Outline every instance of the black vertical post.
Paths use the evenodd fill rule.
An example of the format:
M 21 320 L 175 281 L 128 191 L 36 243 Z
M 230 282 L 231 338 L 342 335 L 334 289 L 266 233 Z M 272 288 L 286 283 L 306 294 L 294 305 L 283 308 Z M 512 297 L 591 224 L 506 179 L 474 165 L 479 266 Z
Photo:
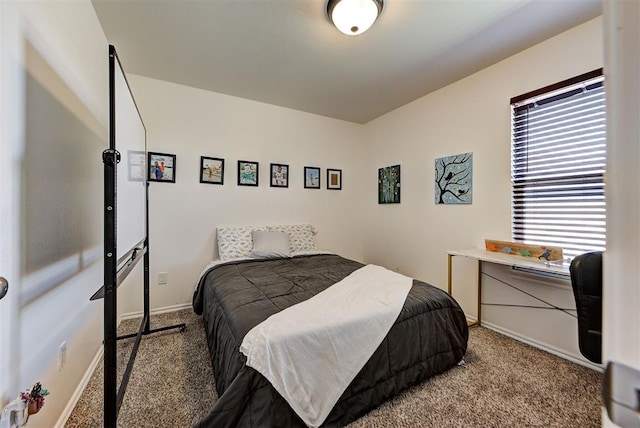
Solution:
M 117 153 L 115 149 L 115 54 L 113 46 L 109 46 L 109 98 L 110 102 L 109 149 L 103 152 L 104 177 L 104 317 L 104 424 L 106 428 L 116 427 L 117 413 L 117 351 L 116 332 L 117 322 L 116 318 L 117 310 L 117 288 L 116 215 L 117 211 L 116 200 L 116 188 Z
M 116 428 L 119 412 L 141 339 L 144 335 L 176 328 L 182 332 L 186 327 L 184 323 L 150 330 L 149 270 L 150 266 L 149 247 L 149 189 L 146 177 L 143 183 L 145 187 L 145 237 L 142 243 L 142 248 L 135 246 L 128 254 L 132 256 L 122 264 L 123 269 L 118 272 L 117 235 L 117 165 L 120 161 L 120 154 L 116 149 L 116 94 L 115 81 L 116 65 L 122 69 L 114 47 L 109 45 L 109 113 L 110 117 L 109 132 L 109 148 L 102 153 L 104 168 L 104 287 L 104 398 L 103 419 L 105 428 Z M 142 249 L 144 253 L 144 285 L 143 289 L 144 307 L 143 320 L 137 333 L 117 337 L 117 287 L 139 260 L 139 253 Z M 136 337 L 118 389 L 117 380 L 117 339 Z M 102 297 L 100 289 L 90 298 L 92 300 Z M 145 129 L 145 154 L 146 152 L 146 127 Z
M 116 332 L 117 322 L 116 318 L 117 308 L 117 270 L 116 243 L 115 239 L 116 203 L 113 190 L 116 165 L 116 152 L 112 150 L 106 150 L 103 155 L 105 182 L 105 244 L 104 249 L 105 253 L 104 262 L 104 313 L 104 413 L 105 427 L 116 427 L 116 372 L 117 368 L 116 353 L 117 349 L 116 340 Z
M 146 240 L 145 244 L 147 250 L 144 255 L 144 287 L 143 295 L 144 315 L 146 316 L 146 320 L 144 328 L 144 333 L 147 334 L 151 333 L 150 326 L 150 274 L 149 270 L 150 266 L 149 243 L 149 183 L 145 180 L 145 193 L 146 201 L 145 216 Z M 149 169 L 147 166 L 147 172 Z

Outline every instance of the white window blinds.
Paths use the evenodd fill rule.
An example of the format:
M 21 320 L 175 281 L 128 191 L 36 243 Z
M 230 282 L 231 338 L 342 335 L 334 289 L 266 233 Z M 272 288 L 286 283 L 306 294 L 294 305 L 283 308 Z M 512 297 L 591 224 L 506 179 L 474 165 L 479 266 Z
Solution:
M 606 159 L 606 120 L 604 78 L 601 69 L 511 100 L 512 116 L 512 240 L 529 244 L 558 246 L 562 247 L 566 258 L 588 251 L 604 250 L 606 241 L 604 179 Z

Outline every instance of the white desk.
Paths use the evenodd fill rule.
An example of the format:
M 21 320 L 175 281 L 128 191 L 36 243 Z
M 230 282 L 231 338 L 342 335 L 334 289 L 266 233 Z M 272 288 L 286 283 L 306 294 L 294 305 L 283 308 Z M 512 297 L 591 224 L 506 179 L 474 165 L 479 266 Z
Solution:
M 478 249 L 448 251 L 448 293 L 452 293 L 452 260 L 454 256 L 465 257 L 477 261 L 477 288 L 478 292 L 477 305 L 477 321 L 470 324 L 472 326 L 482 323 L 486 327 L 579 364 L 601 371 L 602 367 L 586 360 L 579 351 L 577 317 L 568 263 L 561 264 L 545 263 L 536 259 Z M 484 322 L 481 316 L 481 310 L 484 305 Z M 512 268 L 525 272 L 511 272 Z
M 478 260 L 478 272 L 477 287 L 478 291 L 477 308 L 477 321 L 470 324 L 470 326 L 481 324 L 481 316 L 482 276 L 481 262 L 488 262 L 536 271 L 552 273 L 570 279 L 569 266 L 567 263 L 561 264 L 551 262 L 545 263 L 541 261 L 535 261 L 525 257 L 490 251 L 482 249 L 469 249 L 465 250 L 457 250 L 447 251 L 448 257 L 448 293 L 452 296 L 452 258 L 455 256 L 462 256 Z

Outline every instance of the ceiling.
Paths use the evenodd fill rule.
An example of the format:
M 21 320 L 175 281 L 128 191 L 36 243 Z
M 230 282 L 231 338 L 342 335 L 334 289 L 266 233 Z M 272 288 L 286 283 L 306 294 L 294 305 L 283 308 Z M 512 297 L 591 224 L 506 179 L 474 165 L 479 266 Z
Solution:
M 601 14 L 601 0 L 386 0 L 382 15 L 369 31 L 359 36 L 347 36 L 339 32 L 326 17 L 325 0 L 94 0 L 93 5 L 109 42 L 114 45 L 126 72 L 358 123 L 366 123 L 392 110 Z

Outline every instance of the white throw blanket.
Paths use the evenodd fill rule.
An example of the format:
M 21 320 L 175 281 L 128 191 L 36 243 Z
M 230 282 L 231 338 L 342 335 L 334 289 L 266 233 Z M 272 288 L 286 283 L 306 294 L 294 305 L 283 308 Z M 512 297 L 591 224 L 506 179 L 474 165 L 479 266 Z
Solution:
M 247 364 L 265 376 L 304 422 L 309 426 L 316 427 L 322 424 L 344 391 L 381 343 L 400 313 L 412 284 L 412 279 L 379 266 L 367 265 L 313 297 L 273 315 L 247 333 L 239 349 L 247 358 Z

